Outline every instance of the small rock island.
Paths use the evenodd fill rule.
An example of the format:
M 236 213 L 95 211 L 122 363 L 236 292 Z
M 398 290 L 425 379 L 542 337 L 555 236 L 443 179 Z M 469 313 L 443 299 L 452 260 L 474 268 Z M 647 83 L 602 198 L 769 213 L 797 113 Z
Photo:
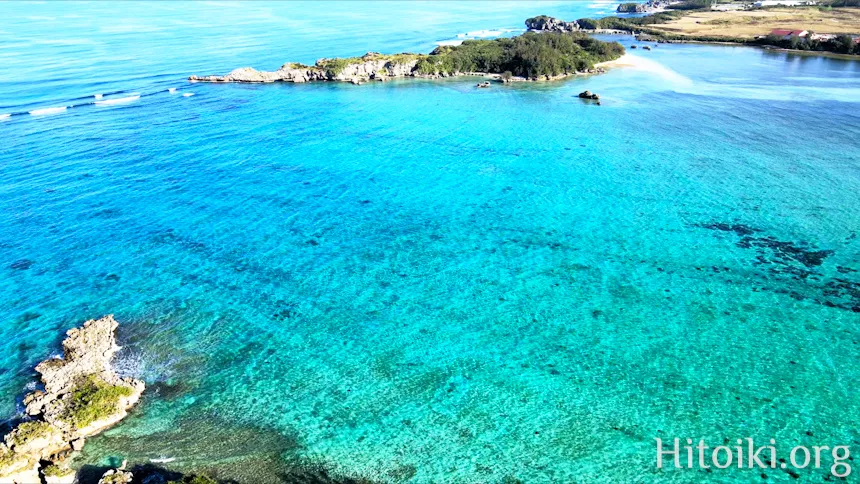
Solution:
M 212 82 L 266 83 L 273 82 L 348 81 L 358 84 L 369 80 L 382 81 L 392 78 L 414 77 L 433 78 L 468 75 L 484 75 L 503 82 L 522 81 L 553 80 L 573 75 L 602 72 L 595 64 L 614 60 L 624 55 L 624 49 L 619 43 L 600 41 L 578 31 L 578 25 L 543 16 L 530 19 L 525 23 L 532 31 L 514 37 L 489 40 L 467 40 L 456 46 L 439 46 L 428 54 L 405 53 L 388 55 L 370 52 L 361 57 L 320 59 L 312 66 L 288 62 L 275 71 L 261 71 L 248 67 L 236 69 L 225 75 L 190 76 L 189 81 Z
M 527 28 L 532 31 L 568 32 L 578 31 L 580 28 L 578 22 L 574 21 L 568 22 L 552 17 L 544 15 L 540 15 L 538 16 L 527 19 L 525 23 Z
M 0 444 L 0 482 L 17 484 L 74 482 L 75 474 L 68 463 L 71 452 L 82 450 L 85 438 L 99 433 L 126 417 L 128 410 L 138 402 L 146 386 L 143 381 L 118 375 L 113 369 L 111 360 L 120 347 L 116 344 L 115 333 L 118 323 L 111 315 L 100 319 L 87 321 L 82 327 L 69 330 L 62 344 L 64 356 L 47 359 L 36 366 L 36 371 L 41 374 L 43 389 L 34 390 L 23 398 L 28 418 L 6 435 L 4 443 Z

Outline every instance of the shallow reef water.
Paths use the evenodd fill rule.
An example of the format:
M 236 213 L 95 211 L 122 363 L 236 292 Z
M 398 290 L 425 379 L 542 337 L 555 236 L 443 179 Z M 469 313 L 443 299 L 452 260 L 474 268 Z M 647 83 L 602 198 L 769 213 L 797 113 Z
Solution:
M 11 115 L 0 124 L 0 413 L 11 417 L 37 362 L 57 351 L 65 329 L 110 312 L 120 321 L 121 369 L 144 377 L 150 386 L 141 405 L 122 424 L 88 441 L 81 467 L 173 457 L 167 468 L 243 482 L 603 482 L 798 482 L 785 470 L 704 470 L 655 468 L 655 438 L 703 438 L 714 444 L 749 436 L 786 445 L 858 445 L 860 356 L 860 63 L 727 46 L 661 45 L 648 52 L 649 69 L 613 69 L 607 74 L 559 82 L 474 89 L 474 79 L 396 81 L 370 84 L 242 85 L 188 84 L 186 75 L 220 73 L 245 65 L 272 69 L 287 61 L 373 52 L 424 51 L 461 33 L 520 28 L 524 18 L 544 13 L 568 19 L 594 15 L 607 5 L 573 2 L 514 3 L 330 3 L 327 11 L 299 2 L 213 4 L 127 3 L 123 12 L 109 12 L 107 4 L 2 4 L 9 18 L 0 35 L 17 37 L 0 52 L 13 75 L 0 80 L 0 115 L 62 105 L 77 105 L 53 116 Z M 121 91 L 142 93 L 139 100 L 107 107 L 77 106 L 82 98 Z M 801 479 L 816 483 L 829 474 L 826 468 L 796 470 Z M 601 94 L 601 107 L 576 98 L 585 89 Z

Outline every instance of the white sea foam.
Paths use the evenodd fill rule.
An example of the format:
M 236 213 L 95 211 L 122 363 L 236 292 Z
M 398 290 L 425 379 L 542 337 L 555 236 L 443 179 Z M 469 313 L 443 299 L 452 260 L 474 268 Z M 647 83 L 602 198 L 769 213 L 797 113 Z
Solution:
M 177 89 L 175 88 L 168 88 L 168 92 L 171 94 L 175 94 Z
M 525 29 L 508 29 L 503 28 L 499 29 L 488 29 L 475 31 L 464 33 L 457 34 L 457 39 L 482 38 L 495 37 L 500 36 L 506 33 L 519 32 L 525 31 Z
M 755 84 L 741 85 L 736 84 L 728 85 L 706 82 L 696 83 L 696 88 L 687 90 L 678 88 L 678 92 L 695 95 L 715 97 L 724 97 L 740 99 L 782 101 L 803 102 L 832 101 L 856 103 L 860 102 L 860 96 L 856 96 L 856 88 L 812 87 L 785 85 L 763 87 Z
M 177 360 L 174 356 L 170 355 L 146 353 L 142 351 L 127 347 L 124 347 L 114 358 L 112 364 L 114 370 L 122 377 L 130 377 L 142 379 L 147 382 L 163 382 L 168 380 L 174 376 Z
M 465 40 L 486 38 L 499 37 L 508 33 L 521 32 L 525 32 L 525 29 L 498 28 L 500 29 L 487 29 L 457 34 L 455 39 L 447 39 L 434 42 L 436 45 L 445 46 L 453 46 L 460 45 Z
M 176 459 L 172 457 L 163 457 L 162 455 L 162 457 L 150 459 L 151 464 L 152 463 L 169 463 L 175 461 Z
M 5 114 L 0 114 L 0 121 L 2 121 L 10 118 L 11 116 L 10 112 Z
M 856 96 L 856 87 L 831 87 L 783 84 L 763 86 L 742 78 L 724 78 L 716 81 L 695 81 L 656 61 L 627 53 L 618 60 L 602 64 L 608 66 L 631 68 L 655 75 L 663 81 L 661 87 L 680 93 L 700 96 L 763 100 L 804 102 L 825 101 L 860 102 L 860 96 Z
M 194 93 L 188 92 L 187 93 L 183 93 L 183 97 L 190 97 L 194 95 Z
M 103 97 L 103 95 L 101 94 L 95 94 L 94 97 L 96 99 L 102 99 Z
M 107 100 L 97 101 L 93 104 L 100 105 L 111 105 L 122 104 L 132 102 L 139 99 L 141 95 L 132 95 L 126 97 L 110 99 Z
M 35 116 L 45 115 L 56 114 L 63 112 L 67 109 L 67 106 L 63 106 L 61 107 L 57 107 L 37 109 L 35 110 L 29 111 L 29 114 Z
M 599 64 L 601 65 L 619 67 L 627 67 L 647 72 L 656 75 L 669 82 L 673 89 L 690 88 L 693 84 L 693 80 L 677 72 L 656 61 L 630 54 L 626 54 L 617 60 Z

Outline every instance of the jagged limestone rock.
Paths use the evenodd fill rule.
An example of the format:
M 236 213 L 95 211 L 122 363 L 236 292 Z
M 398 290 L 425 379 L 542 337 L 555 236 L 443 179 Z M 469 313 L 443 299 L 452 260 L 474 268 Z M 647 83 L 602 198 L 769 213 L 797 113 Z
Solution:
M 299 83 L 313 81 L 347 81 L 351 82 L 357 79 L 370 79 L 413 76 L 417 63 L 421 56 L 416 54 L 401 54 L 389 56 L 373 52 L 369 52 L 360 58 L 334 59 L 323 58 L 318 60 L 314 66 L 306 66 L 296 63 L 286 63 L 275 71 L 261 71 L 248 67 L 238 68 L 223 76 L 190 76 L 188 80 L 203 82 L 229 82 L 252 83 L 289 82 Z
M 568 22 L 552 17 L 544 15 L 539 16 L 527 19 L 525 23 L 528 29 L 534 31 L 567 32 L 579 31 L 580 27 L 576 21 Z
M 100 319 L 87 321 L 82 327 L 69 330 L 63 344 L 63 356 L 42 361 L 35 369 L 40 373 L 44 389 L 31 392 L 24 398 L 27 414 L 34 419 L 22 423 L 8 434 L 0 446 L 0 482 L 17 484 L 40 482 L 39 474 L 41 462 L 62 460 L 71 449 L 80 450 L 83 446 L 83 438 L 96 434 L 122 420 L 133 405 L 137 403 L 145 387 L 144 381 L 122 377 L 113 370 L 111 363 L 113 356 L 121 348 L 116 344 L 115 333 L 118 324 L 111 315 Z M 68 476 L 53 468 L 59 465 L 55 462 L 43 469 L 58 478 Z
M 133 475 L 131 472 L 120 469 L 110 469 L 104 474 L 98 482 L 98 484 L 132 484 Z

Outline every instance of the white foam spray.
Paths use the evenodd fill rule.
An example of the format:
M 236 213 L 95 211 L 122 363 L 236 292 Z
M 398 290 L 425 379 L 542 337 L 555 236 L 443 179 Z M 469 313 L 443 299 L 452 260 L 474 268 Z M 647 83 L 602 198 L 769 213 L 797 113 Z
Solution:
M 97 101 L 93 104 L 104 106 L 105 105 L 111 105 L 122 104 L 132 102 L 139 99 L 140 95 L 127 96 L 127 97 L 111 99 L 101 101 Z
M 45 115 L 56 114 L 63 112 L 67 109 L 67 106 L 63 106 L 61 107 L 57 107 L 37 109 L 35 110 L 29 111 L 29 114 L 35 116 Z

